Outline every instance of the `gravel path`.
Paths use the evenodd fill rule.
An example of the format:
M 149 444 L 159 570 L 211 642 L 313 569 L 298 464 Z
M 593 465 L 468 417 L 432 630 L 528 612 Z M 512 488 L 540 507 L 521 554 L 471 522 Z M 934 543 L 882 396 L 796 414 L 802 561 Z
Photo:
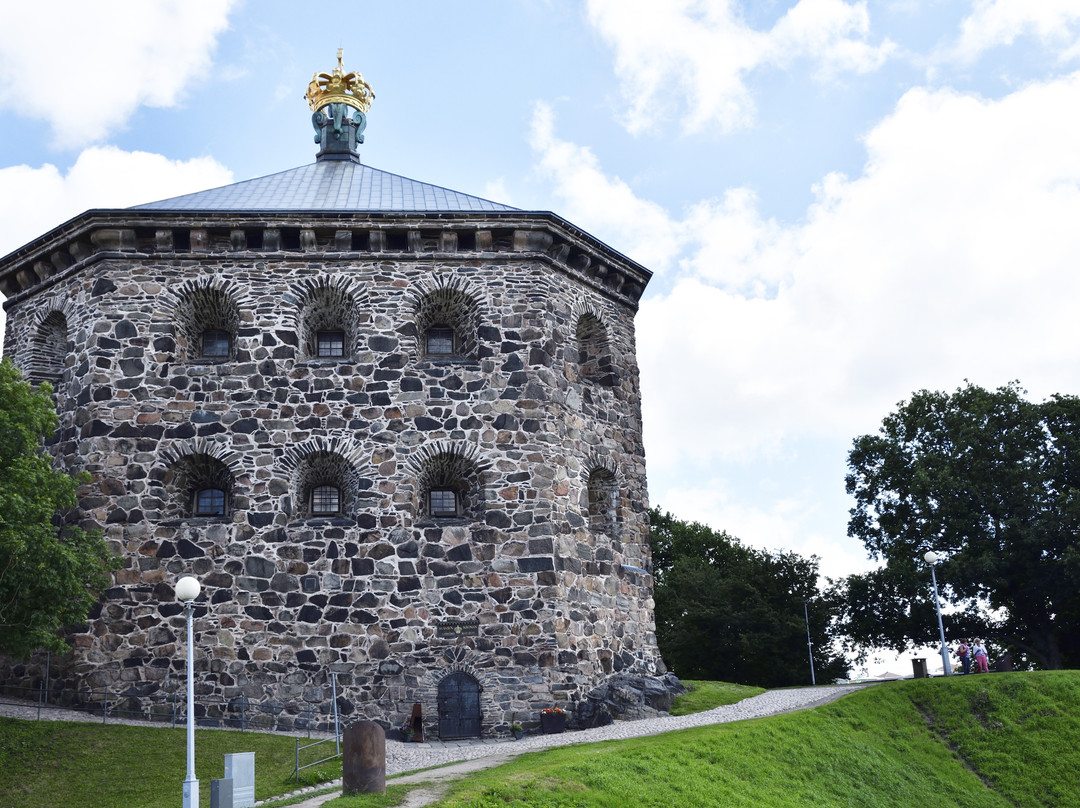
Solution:
M 646 736 L 688 728 L 767 716 L 824 704 L 863 686 L 828 686 L 830 687 L 788 689 L 772 691 L 732 704 L 685 716 L 670 716 L 634 721 L 618 721 L 608 726 L 554 735 L 528 735 L 520 741 L 507 740 L 488 743 L 464 742 L 459 746 L 448 743 L 437 749 L 435 745 L 387 742 L 387 775 L 497 754 L 518 754 L 548 747 Z
M 447 782 L 473 771 L 502 763 L 515 755 L 550 747 L 647 736 L 688 728 L 762 717 L 813 707 L 830 702 L 868 685 L 860 684 L 769 691 L 736 703 L 685 716 L 667 716 L 646 720 L 616 722 L 609 726 L 554 735 L 528 735 L 520 741 L 502 740 L 417 744 L 386 741 L 387 776 L 429 767 L 457 763 L 463 764 L 393 779 L 389 784 L 412 783 L 439 784 L 432 788 L 422 788 L 401 808 L 417 808 L 441 798 Z M 325 802 L 340 795 L 340 790 L 332 793 L 309 798 L 294 808 L 318 808 Z M 327 789 L 328 783 L 323 785 L 297 794 Z M 329 785 L 341 787 L 339 781 Z
M 433 767 L 446 767 L 395 779 L 393 783 L 413 782 L 424 784 L 406 804 L 411 808 L 429 804 L 441 796 L 448 782 L 469 772 L 499 764 L 518 754 L 550 747 L 647 736 L 688 728 L 756 718 L 813 707 L 833 701 L 850 692 L 868 686 L 861 684 L 775 690 L 733 704 L 686 716 L 667 716 L 636 721 L 620 721 L 608 726 L 554 735 L 529 735 L 521 740 L 492 740 L 419 743 L 386 742 L 387 776 Z M 6 701 L 0 704 L 0 715 L 35 720 L 37 709 L 30 703 L 20 704 Z M 47 720 L 101 721 L 99 717 L 76 711 L 50 709 L 42 711 L 41 718 Z M 332 793 L 309 797 L 295 808 L 316 808 L 341 793 L 337 790 Z M 300 796 L 340 784 L 340 780 L 285 796 Z M 164 727 L 169 724 L 132 721 L 125 723 Z

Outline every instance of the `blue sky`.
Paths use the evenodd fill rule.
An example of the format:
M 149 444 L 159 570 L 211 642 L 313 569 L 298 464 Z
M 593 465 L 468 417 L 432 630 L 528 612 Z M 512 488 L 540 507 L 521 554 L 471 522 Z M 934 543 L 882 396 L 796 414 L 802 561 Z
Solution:
M 0 254 L 9 251 L 90 207 L 123 207 L 310 163 L 315 150 L 303 92 L 311 73 L 332 68 L 337 47 L 376 89 L 362 159 L 379 168 L 528 209 L 553 210 L 656 272 L 637 318 L 651 500 L 683 518 L 701 520 L 759 546 L 819 555 L 824 574 L 836 576 L 870 567 L 860 543 L 845 536 L 849 501 L 843 486 L 847 448 L 917 388 L 954 389 L 967 380 L 990 387 L 1018 378 L 1035 398 L 1079 391 L 1080 271 L 1080 5 L 1073 0 L 819 0 L 738 2 L 734 0 L 477 0 L 455 3 L 368 0 L 326 8 L 281 1 L 66 2 L 0 5 Z

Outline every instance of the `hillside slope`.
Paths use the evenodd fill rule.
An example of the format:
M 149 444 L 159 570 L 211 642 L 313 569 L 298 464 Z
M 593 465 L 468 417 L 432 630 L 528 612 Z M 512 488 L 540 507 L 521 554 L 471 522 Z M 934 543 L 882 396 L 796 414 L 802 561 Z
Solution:
M 982 808 L 1080 808 L 1080 788 L 1074 773 L 1080 769 L 1080 674 L 1071 671 L 988 675 L 888 683 L 851 694 L 840 701 L 814 710 L 627 741 L 557 749 L 524 757 L 461 782 L 441 806 L 577 806 L 685 808 L 708 806 L 768 806 L 772 808 L 908 808 L 924 805 Z

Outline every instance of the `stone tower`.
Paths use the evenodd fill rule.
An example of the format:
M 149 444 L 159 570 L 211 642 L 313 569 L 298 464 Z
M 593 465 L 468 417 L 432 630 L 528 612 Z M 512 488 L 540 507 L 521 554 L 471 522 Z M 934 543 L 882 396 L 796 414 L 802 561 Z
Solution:
M 60 465 L 92 475 L 81 496 L 81 518 L 100 527 L 124 563 L 87 624 L 73 628 L 71 657 L 52 661 L 54 690 L 107 686 L 133 708 L 153 713 L 182 686 L 183 615 L 172 586 L 181 575 L 195 575 L 203 586 L 196 613 L 196 675 L 207 715 L 226 714 L 241 696 L 274 712 L 282 726 L 298 722 L 307 704 L 322 702 L 329 673 L 335 673 L 342 709 L 396 724 L 419 703 L 427 734 L 450 738 L 492 733 L 556 703 L 569 711 L 611 673 L 662 674 L 655 638 L 634 314 L 650 272 L 551 212 L 528 212 L 367 167 L 358 156 L 373 93 L 358 73 L 337 68 L 314 77 L 308 90 L 319 153 L 313 165 L 125 210 L 89 210 L 0 260 L 0 290 L 7 296 L 5 349 L 32 382 L 52 381 L 62 426 L 52 448 Z M 25 683 L 38 673 L 35 664 L 3 664 L 4 680 Z

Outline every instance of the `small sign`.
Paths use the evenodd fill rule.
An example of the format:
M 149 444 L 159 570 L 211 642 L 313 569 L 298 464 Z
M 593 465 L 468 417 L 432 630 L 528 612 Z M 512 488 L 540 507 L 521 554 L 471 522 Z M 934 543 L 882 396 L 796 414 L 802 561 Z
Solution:
M 479 620 L 463 620 L 461 621 L 444 621 L 437 624 L 437 638 L 477 637 L 479 633 Z

